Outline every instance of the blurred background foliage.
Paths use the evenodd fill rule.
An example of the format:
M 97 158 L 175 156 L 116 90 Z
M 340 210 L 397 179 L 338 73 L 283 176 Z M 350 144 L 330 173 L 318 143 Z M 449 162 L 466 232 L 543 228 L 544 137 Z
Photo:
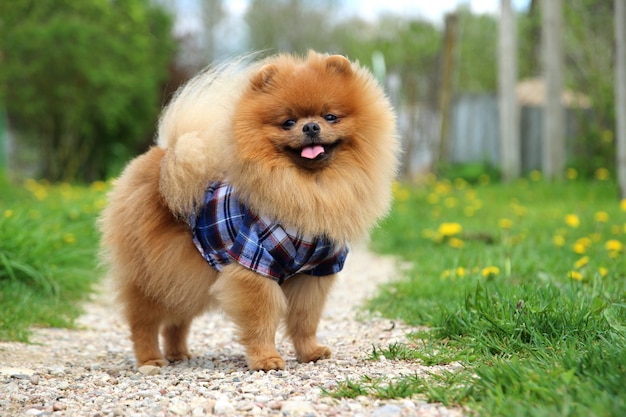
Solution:
M 123 1 L 93 0 L 86 1 L 66 0 L 43 1 L 15 0 L 0 3 L 0 49 L 3 63 L 0 67 L 1 92 L 12 130 L 19 133 L 19 140 L 29 143 L 37 153 L 38 168 L 36 174 L 53 181 L 68 180 L 92 181 L 106 176 L 131 152 L 137 152 L 152 132 L 155 118 L 159 110 L 162 90 L 175 49 L 175 43 L 171 34 L 173 17 L 147 0 L 127 0 Z
M 435 120 L 440 99 L 444 26 L 418 17 L 384 14 L 373 20 L 343 13 L 341 0 L 250 0 L 243 15 L 236 19 L 224 0 L 195 0 L 201 11 L 201 29 L 185 29 L 185 22 L 175 16 L 181 2 L 174 0 L 14 0 L 0 3 L 0 112 L 3 106 L 9 126 L 8 152 L 10 176 L 30 176 L 57 181 L 91 181 L 115 176 L 126 161 L 151 145 L 159 111 L 174 89 L 208 63 L 253 50 L 305 53 L 310 48 L 344 54 L 370 67 L 388 87 L 395 105 L 409 114 L 419 107 L 433 110 Z M 584 121 L 577 133 L 574 151 L 568 163 L 582 173 L 593 172 L 599 167 L 614 168 L 614 59 L 613 2 L 598 0 L 572 0 L 564 3 L 565 84 L 590 97 L 594 111 L 579 115 Z M 452 86 L 454 96 L 470 93 L 495 93 L 497 88 L 497 16 L 475 14 L 463 3 L 456 8 L 457 27 Z M 541 74 L 540 45 L 540 10 L 537 0 L 529 0 L 526 8 L 517 11 L 519 78 L 535 77 Z

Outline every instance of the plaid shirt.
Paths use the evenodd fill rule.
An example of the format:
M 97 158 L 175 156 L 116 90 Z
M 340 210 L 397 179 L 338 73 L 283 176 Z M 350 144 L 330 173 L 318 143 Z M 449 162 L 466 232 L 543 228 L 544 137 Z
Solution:
M 318 276 L 330 275 L 339 272 L 343 267 L 348 251 L 347 246 L 336 245 L 326 237 L 308 238 L 275 222 L 257 216 L 238 200 L 237 192 L 228 183 L 211 183 L 205 192 L 204 204 L 198 213 L 190 217 L 190 225 L 195 245 L 209 264 L 219 271 L 225 266 L 234 261 L 249 269 L 275 280 L 280 284 L 286 279 L 300 273 Z

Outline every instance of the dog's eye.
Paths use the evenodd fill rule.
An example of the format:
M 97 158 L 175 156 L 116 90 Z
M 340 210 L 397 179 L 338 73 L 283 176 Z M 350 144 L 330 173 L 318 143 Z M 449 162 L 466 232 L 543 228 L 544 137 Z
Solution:
M 289 130 L 296 125 L 296 121 L 292 119 L 288 119 L 282 123 L 281 126 L 283 129 L 288 130 Z
M 330 114 L 326 114 L 324 117 L 325 120 L 331 123 L 335 123 L 338 121 L 338 117 L 336 115 L 332 114 L 328 113 Z

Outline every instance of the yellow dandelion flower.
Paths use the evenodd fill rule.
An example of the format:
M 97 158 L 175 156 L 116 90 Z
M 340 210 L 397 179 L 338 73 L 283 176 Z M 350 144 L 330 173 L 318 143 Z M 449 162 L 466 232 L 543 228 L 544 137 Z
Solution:
M 478 179 L 478 184 L 481 185 L 485 185 L 489 184 L 491 180 L 488 174 L 481 174 Z
M 464 247 L 464 241 L 463 241 L 460 239 L 452 237 L 448 241 L 449 246 L 453 247 L 454 248 L 460 249 Z
M 565 217 L 565 221 L 568 226 L 574 228 L 578 228 L 580 224 L 580 220 L 578 216 L 575 214 L 567 214 Z
M 444 203 L 445 207 L 449 208 L 453 208 L 457 206 L 457 199 L 454 197 L 447 197 L 444 201 Z
M 553 240 L 554 245 L 558 247 L 561 247 L 565 245 L 565 238 L 561 235 L 555 235 L 552 240 Z
M 587 237 L 582 237 L 584 238 L 580 238 L 574 243 L 573 248 L 574 252 L 578 254 L 584 254 L 589 247 L 590 247 L 592 243 L 591 239 Z
M 408 200 L 410 196 L 410 193 L 408 189 L 404 188 L 398 188 L 395 193 L 395 197 L 396 201 L 400 202 L 404 202 Z
M 447 223 L 441 223 L 438 229 L 438 234 L 443 237 L 452 236 L 458 234 L 462 232 L 462 226 L 458 223 L 449 222 Z
M 68 244 L 73 244 L 77 241 L 76 240 L 75 236 L 71 233 L 66 233 L 63 237 L 64 242 Z
M 572 168 L 568 168 L 566 172 L 566 175 L 567 179 L 571 180 L 575 180 L 578 176 L 578 173 L 576 169 Z
M 427 202 L 432 205 L 434 205 L 438 203 L 440 199 L 438 195 L 434 193 L 430 193 L 427 197 Z
M 598 270 L 599 275 L 603 278 L 607 276 L 608 274 L 608 269 L 604 267 L 599 267 Z
M 578 242 L 576 242 L 573 246 L 573 251 L 577 254 L 581 255 L 585 253 L 587 249 L 588 248 L 584 245 Z
M 542 177 L 542 173 L 541 172 L 537 170 L 534 170 L 530 172 L 529 176 L 531 180 L 535 182 L 540 181 Z
M 569 274 L 570 278 L 574 280 L 580 281 L 583 279 L 583 275 L 580 272 L 576 271 L 570 271 Z
M 477 198 L 477 194 L 476 190 L 472 189 L 468 189 L 465 193 L 465 197 L 467 201 L 472 201 L 476 199 Z M 626 212 L 626 209 L 625 210 Z
M 13 215 L 13 210 L 8 209 L 4 211 L 4 217 L 7 218 L 11 218 Z
M 409 190 L 408 190 L 399 183 L 395 181 L 391 187 L 392 192 L 395 200 L 402 202 L 408 200 L 409 196 Z M 91 185 L 93 186 L 95 183 Z
M 507 230 L 512 228 L 512 221 L 509 219 L 504 218 L 499 220 L 498 224 L 501 229 L 503 229 Z
M 596 222 L 602 223 L 606 223 L 609 219 L 609 215 L 607 212 L 603 211 L 598 211 L 600 212 L 596 212 L 594 217 Z
M 97 211 L 99 211 L 105 207 L 107 202 L 105 199 L 97 199 L 93 204 L 93 208 Z
M 495 276 L 499 275 L 500 271 L 500 269 L 496 266 L 489 266 L 484 268 L 483 268 L 481 272 L 482 276 L 486 278 L 488 277 Z
M 461 267 L 457 267 L 455 272 L 457 276 L 461 277 L 465 277 L 466 273 L 465 268 Z
M 440 274 L 440 278 L 443 280 L 444 280 L 450 277 L 451 273 L 450 270 L 445 270 Z
M 437 182 L 434 189 L 436 193 L 441 195 L 450 193 L 452 186 L 448 183 L 450 182 L 440 181 L 442 182 Z
M 605 244 L 605 247 L 608 251 L 613 252 L 621 252 L 623 248 L 623 247 L 622 243 L 618 240 L 614 239 L 610 239 L 612 240 L 608 240 Z
M 594 175 L 597 180 L 604 181 L 609 179 L 610 175 L 610 173 L 608 169 L 604 168 L 598 168 L 595 172 L 595 174 Z
M 620 201 L 620 208 L 622 211 L 626 211 L 626 198 Z
M 527 208 L 521 205 L 517 204 L 514 204 L 511 206 L 515 215 L 519 217 L 522 217 L 526 215 L 528 211 Z
M 576 261 L 574 265 L 575 269 L 580 269 L 587 265 L 589 262 L 589 257 L 587 256 L 585 256 Z
M 454 185 L 456 189 L 461 190 L 466 188 L 468 184 L 467 183 L 464 179 L 460 178 L 456 178 L 454 181 Z

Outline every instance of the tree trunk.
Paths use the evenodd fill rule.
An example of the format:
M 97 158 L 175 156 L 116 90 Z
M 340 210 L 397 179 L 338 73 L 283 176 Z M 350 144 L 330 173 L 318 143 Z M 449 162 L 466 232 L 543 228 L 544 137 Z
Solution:
M 500 148 L 501 169 L 504 181 L 510 181 L 519 178 L 521 167 L 520 156 L 521 152 L 520 139 L 519 108 L 515 90 L 517 79 L 517 58 L 516 23 L 510 0 L 501 0 L 501 13 L 499 25 L 498 65 L 499 108 Z
M 616 133 L 617 155 L 617 159 L 616 163 L 620 194 L 620 198 L 626 198 L 626 2 L 623 0 L 615 0 L 615 24 L 616 46 L 616 112 L 617 131 Z
M 562 180 L 564 175 L 565 161 L 564 116 L 564 111 L 562 105 L 562 63 L 563 59 L 562 42 L 562 15 L 561 0 L 542 0 L 542 18 L 543 68 L 545 87 L 545 104 L 543 118 L 543 137 L 542 158 L 543 174 L 547 180 Z
M 453 14 L 448 14 L 445 18 L 445 27 L 442 76 L 440 95 L 440 104 L 441 122 L 440 139 L 438 161 L 439 165 L 448 162 L 449 158 L 449 131 L 452 96 L 452 77 L 454 65 L 454 52 L 456 40 L 457 15 Z

